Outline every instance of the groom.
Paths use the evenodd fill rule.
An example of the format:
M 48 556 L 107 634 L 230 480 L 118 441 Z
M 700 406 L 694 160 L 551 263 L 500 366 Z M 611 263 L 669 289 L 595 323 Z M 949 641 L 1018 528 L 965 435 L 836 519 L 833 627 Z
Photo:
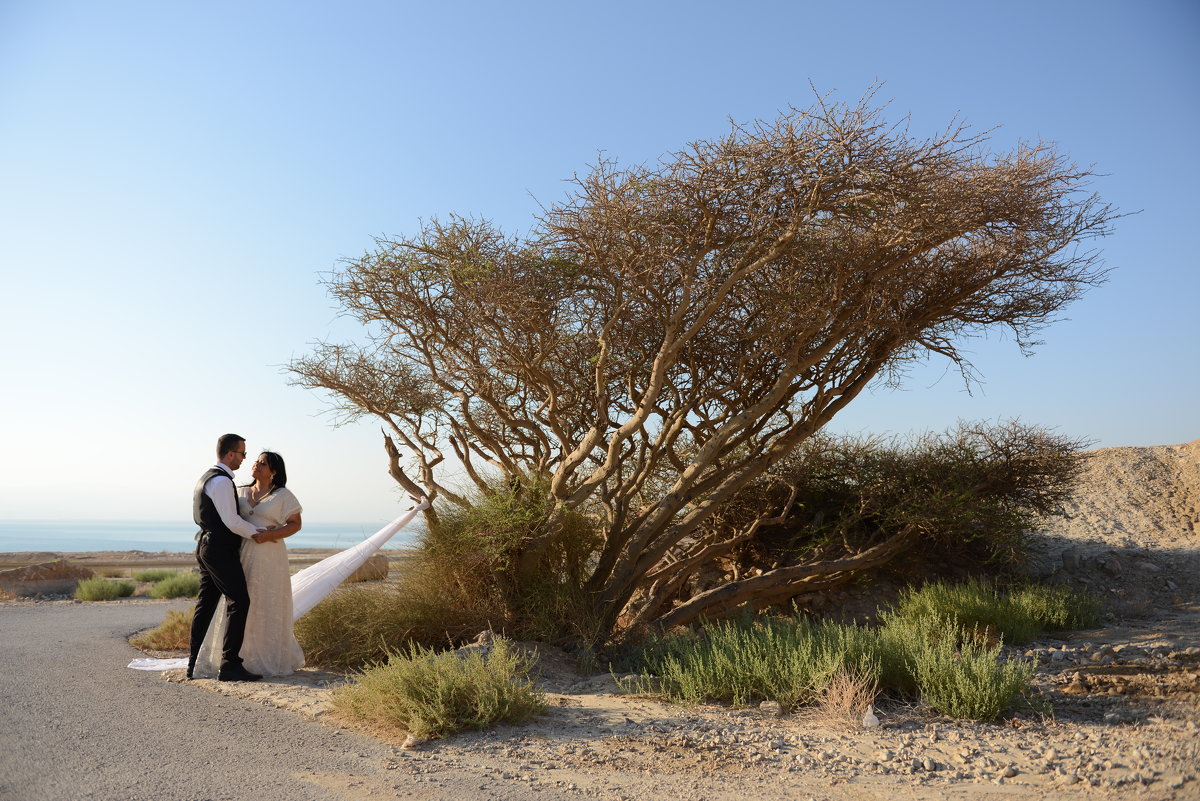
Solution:
M 218 462 L 201 476 L 194 490 L 193 504 L 194 520 L 200 528 L 196 553 L 200 572 L 200 586 L 191 632 L 187 677 L 191 680 L 200 649 L 222 595 L 227 597 L 228 624 L 225 634 L 218 681 L 256 681 L 262 677 L 246 670 L 239 655 L 243 640 L 250 600 L 240 559 L 242 542 L 262 530 L 238 516 L 233 475 L 246 457 L 246 441 L 237 434 L 225 434 L 219 438 L 217 446 Z

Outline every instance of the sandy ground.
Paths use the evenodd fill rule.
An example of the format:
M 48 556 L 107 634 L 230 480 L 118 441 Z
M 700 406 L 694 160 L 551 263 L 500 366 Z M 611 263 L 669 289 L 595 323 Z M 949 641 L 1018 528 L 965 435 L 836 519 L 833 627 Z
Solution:
M 527 725 L 466 734 L 404 748 L 400 736 L 371 732 L 394 746 L 387 779 L 326 775 L 311 778 L 351 799 L 449 798 L 438 789 L 448 775 L 473 777 L 482 791 L 519 781 L 548 798 L 685 800 L 767 798 L 839 801 L 854 799 L 1039 799 L 1102 798 L 1200 799 L 1200 441 L 1178 446 L 1106 449 L 1089 453 L 1088 471 L 1066 519 L 1051 521 L 1039 535 L 1029 572 L 1040 578 L 1086 587 L 1108 599 L 1111 612 L 1106 627 L 1043 640 L 1013 652 L 1038 662 L 1036 683 L 1051 707 L 1050 715 L 1027 714 L 985 725 L 942 718 L 920 705 L 884 705 L 880 728 L 867 730 L 856 722 L 823 719 L 813 711 L 781 716 L 770 709 L 677 706 L 620 693 L 612 676 L 580 674 L 565 653 L 538 645 L 540 680 L 550 706 L 546 715 Z M 249 684 L 196 680 L 190 685 L 288 710 L 329 726 L 355 728 L 330 712 L 329 691 L 346 677 L 306 668 L 292 677 Z M 182 671 L 168 671 L 165 680 L 183 683 Z

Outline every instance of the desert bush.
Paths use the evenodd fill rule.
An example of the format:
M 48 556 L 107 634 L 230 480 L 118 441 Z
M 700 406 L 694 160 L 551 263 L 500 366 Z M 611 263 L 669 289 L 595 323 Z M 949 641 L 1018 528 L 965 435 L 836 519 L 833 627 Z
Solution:
M 421 738 L 438 737 L 467 729 L 484 729 L 502 723 L 522 723 L 542 711 L 546 704 L 529 677 L 532 660 L 516 651 L 502 638 L 498 638 L 486 657 L 477 651 L 463 657 L 451 652 L 437 653 L 414 643 L 404 653 L 391 655 L 385 663 L 371 666 L 348 685 L 335 691 L 332 700 L 335 708 L 350 717 L 379 725 L 401 729 Z
M 1008 596 L 986 580 L 973 578 L 961 583 L 931 582 L 916 588 L 907 588 L 901 592 L 894 609 L 883 614 L 886 620 L 895 616 L 912 620 L 936 617 L 950 619 L 960 628 L 979 632 L 983 639 L 999 639 L 1016 645 L 1033 641 L 1041 629 L 1040 624 Z
M 361 669 L 368 664 L 385 661 L 390 653 L 401 650 L 411 643 L 431 647 L 464 640 L 489 627 L 486 614 L 461 610 L 439 594 L 441 587 L 425 576 L 424 565 L 414 560 L 407 560 L 400 568 L 399 585 L 353 585 L 340 588 L 297 621 L 295 631 L 309 664 L 341 670 Z
M 542 569 L 535 578 L 518 583 L 511 568 L 526 542 L 550 519 L 544 493 L 533 493 L 517 481 L 477 495 L 471 507 L 443 509 L 424 529 L 412 554 L 398 566 L 395 585 L 343 587 L 297 621 L 296 634 L 310 664 L 345 670 L 379 662 L 412 644 L 435 647 L 463 642 L 485 629 L 499 631 L 518 639 L 573 644 L 595 636 L 583 588 L 585 562 L 594 555 L 594 536 L 588 521 L 576 513 L 565 514 L 550 546 L 540 557 Z
M 1037 623 L 1041 629 L 1047 631 L 1084 629 L 1098 625 L 1101 618 L 1101 603 L 1097 597 L 1087 592 L 1060 585 L 1045 585 L 1029 584 L 1012 589 L 1010 596 L 1011 603 L 1024 614 Z
M 1061 586 L 1024 585 L 1005 593 L 984 579 L 974 578 L 961 583 L 934 582 L 902 591 L 894 608 L 883 613 L 883 619 L 907 618 L 913 620 L 931 617 L 943 617 L 953 620 L 962 628 L 978 633 L 984 642 L 999 639 L 1011 644 L 1023 644 L 1031 641 L 1044 631 L 1077 628 L 1092 625 L 1098 620 L 1100 602 L 1093 596 Z
M 135 581 L 142 582 L 148 582 L 155 583 L 174 576 L 180 571 L 169 569 L 155 568 L 157 569 L 147 569 L 135 571 L 132 576 Z
M 185 611 L 169 610 L 163 622 L 156 627 L 133 637 L 129 641 L 131 645 L 140 649 L 161 651 L 176 650 L 188 650 L 190 643 L 190 631 L 195 609 L 190 609 Z
M 602 623 L 592 605 L 593 599 L 585 589 L 589 566 L 597 556 L 600 540 L 590 519 L 575 510 L 555 515 L 554 503 L 540 478 L 511 481 L 474 494 L 470 507 L 445 506 L 424 531 L 414 558 L 416 566 L 446 604 L 461 614 L 489 621 L 491 626 L 517 639 L 541 641 L 563 645 L 595 643 L 602 635 Z M 537 570 L 518 572 L 515 564 L 527 557 L 526 547 L 538 539 Z
M 964 632 L 957 636 L 926 637 L 912 652 L 914 674 L 922 699 L 939 712 L 953 717 L 985 721 L 993 720 L 1016 700 L 1028 692 L 1034 672 L 1033 664 L 1023 660 L 999 659 L 1000 646 L 982 644 L 979 639 Z M 926 619 L 925 629 L 929 632 L 953 632 L 958 626 L 952 618 L 935 616 Z
M 703 629 L 649 637 L 619 667 L 637 676 L 620 682 L 624 691 L 658 695 L 684 703 L 715 702 L 742 706 L 766 700 L 776 700 L 786 709 L 812 704 L 820 705 L 827 714 L 843 718 L 860 714 L 879 691 L 899 696 L 921 695 L 934 709 L 951 716 L 985 720 L 995 717 L 1028 689 L 1033 667 L 1021 662 L 999 660 L 1000 645 L 981 642 L 981 631 L 967 628 L 950 616 L 932 614 L 921 617 L 890 615 L 882 627 L 868 628 L 851 624 L 762 617 L 712 623 Z
M 78 584 L 75 593 L 75 599 L 87 601 L 105 601 L 117 598 L 132 596 L 136 586 L 130 581 L 119 581 L 96 577 L 82 580 Z
M 876 636 L 868 629 L 856 626 L 769 618 L 747 619 L 711 623 L 703 630 L 649 639 L 625 665 L 649 677 L 625 682 L 626 691 L 661 694 L 669 699 L 689 703 L 712 701 L 740 706 L 767 700 L 777 701 L 786 709 L 816 702 L 829 682 L 837 675 L 849 672 L 875 682 L 880 675 L 883 656 Z
M 907 530 L 912 532 L 907 549 L 896 554 L 925 561 L 1010 564 L 1025 558 L 1026 532 L 1036 528 L 1041 516 L 1058 513 L 1074 485 L 1081 465 L 1077 453 L 1084 443 L 1050 433 L 1045 429 L 1013 422 L 999 425 L 965 424 L 943 433 L 928 433 L 911 439 L 885 439 L 821 436 L 810 439 L 778 465 L 775 470 L 722 510 L 718 525 L 737 527 L 767 508 L 779 508 L 790 499 L 785 519 L 763 527 L 739 552 L 742 570 L 769 562 L 802 563 L 836 556 L 847 548 L 860 551 Z
M 199 594 L 200 582 L 199 575 L 191 571 L 176 573 L 155 583 L 148 593 L 155 598 L 195 597 Z

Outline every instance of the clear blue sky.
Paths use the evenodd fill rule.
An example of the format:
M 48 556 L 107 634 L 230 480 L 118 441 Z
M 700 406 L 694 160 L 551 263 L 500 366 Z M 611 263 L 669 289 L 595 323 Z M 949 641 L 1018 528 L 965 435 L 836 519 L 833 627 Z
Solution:
M 289 386 L 280 368 L 316 339 L 353 337 L 353 326 L 337 317 L 318 276 L 370 246 L 372 235 L 412 233 L 423 218 L 459 211 L 523 231 L 538 205 L 563 196 L 563 179 L 593 163 L 599 150 L 626 163 L 653 160 L 687 142 L 813 99 L 808 83 L 850 101 L 877 79 L 896 119 L 910 112 L 914 133 L 932 132 L 958 114 L 979 129 L 994 127 L 997 150 L 1019 139 L 1052 139 L 1077 162 L 1097 166 L 1096 192 L 1131 215 L 1101 244 L 1112 279 L 1069 310 L 1032 359 L 1022 358 L 1012 341 L 984 341 L 971 348 L 985 384 L 971 395 L 937 363 L 914 373 L 901 391 L 877 390 L 842 415 L 837 430 L 891 432 L 945 428 L 958 420 L 1018 417 L 1105 445 L 1175 444 L 1200 437 L 1200 282 L 1195 243 L 1199 203 L 1200 5 L 1193 0 L 1130 2 L 662 2 L 550 3 L 82 2 L 0 1 L 0 279 L 0 518 L 187 518 L 193 481 L 210 462 L 214 437 L 229 429 L 282 452 L 310 520 L 372 521 L 391 518 L 401 502 L 386 471 L 376 426 L 331 427 L 321 396 Z

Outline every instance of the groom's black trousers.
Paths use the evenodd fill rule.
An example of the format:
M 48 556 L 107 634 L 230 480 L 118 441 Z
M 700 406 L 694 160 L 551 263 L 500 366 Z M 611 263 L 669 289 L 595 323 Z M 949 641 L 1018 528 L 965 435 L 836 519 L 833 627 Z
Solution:
M 222 595 L 226 597 L 228 622 L 223 644 L 221 668 L 241 666 L 242 660 L 239 654 L 243 641 L 250 600 L 240 559 L 241 538 L 231 534 L 225 535 L 202 531 L 196 553 L 200 569 L 200 587 L 191 630 L 189 664 L 193 666 Z

